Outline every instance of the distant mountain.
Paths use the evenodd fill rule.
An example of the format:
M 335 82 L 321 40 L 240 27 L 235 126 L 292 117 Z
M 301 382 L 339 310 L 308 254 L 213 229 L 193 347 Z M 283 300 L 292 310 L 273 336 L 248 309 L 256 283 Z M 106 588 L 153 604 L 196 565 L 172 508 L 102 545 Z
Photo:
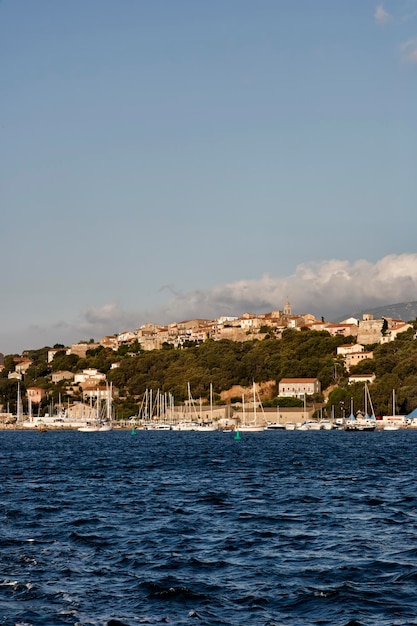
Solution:
M 351 313 L 342 318 L 345 319 L 352 317 L 362 319 L 364 313 L 372 313 L 375 319 L 379 319 L 385 317 L 396 319 L 401 319 L 406 322 L 413 321 L 417 318 L 417 301 L 412 301 L 410 302 L 403 302 L 369 309 L 365 309 Z

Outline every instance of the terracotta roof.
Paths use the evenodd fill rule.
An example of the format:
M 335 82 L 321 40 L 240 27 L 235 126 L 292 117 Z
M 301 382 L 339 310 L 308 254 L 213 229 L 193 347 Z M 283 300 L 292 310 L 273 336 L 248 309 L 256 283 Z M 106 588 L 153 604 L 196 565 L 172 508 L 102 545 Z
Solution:
M 319 379 L 315 378 L 282 378 L 280 381 L 280 383 L 286 383 L 290 382 L 294 383 L 313 382 L 317 381 Z

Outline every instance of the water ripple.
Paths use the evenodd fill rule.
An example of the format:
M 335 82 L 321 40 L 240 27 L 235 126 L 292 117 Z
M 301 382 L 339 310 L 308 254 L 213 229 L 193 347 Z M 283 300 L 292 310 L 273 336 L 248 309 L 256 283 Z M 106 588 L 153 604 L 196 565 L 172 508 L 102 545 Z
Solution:
M 415 588 L 417 581 L 417 532 L 414 485 L 417 432 L 399 432 L 394 439 L 382 433 L 359 433 L 354 439 L 343 432 L 291 432 L 243 434 L 239 443 L 226 433 L 139 433 L 133 439 L 127 431 L 105 433 L 49 432 L 46 438 L 30 432 L 1 432 L 0 581 L 0 626 L 133 626 L 139 624 L 192 624 L 244 626 L 392 626 L 417 624 Z

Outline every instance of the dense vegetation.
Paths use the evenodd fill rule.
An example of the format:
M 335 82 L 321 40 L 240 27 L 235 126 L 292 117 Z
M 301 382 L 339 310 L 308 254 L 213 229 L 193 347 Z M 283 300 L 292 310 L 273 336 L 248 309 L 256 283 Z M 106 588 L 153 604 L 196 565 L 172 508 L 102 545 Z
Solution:
M 399 334 L 395 341 L 381 345 L 369 346 L 373 351 L 373 359 L 365 359 L 350 369 L 350 374 L 366 374 L 375 373 L 376 377 L 375 382 L 369 386 L 371 400 L 377 415 L 389 415 L 393 413 L 393 390 L 395 390 L 395 413 L 406 415 L 417 407 L 417 341 L 415 337 L 417 326 L 416 322 L 413 322 L 414 327 L 406 332 Z M 328 405 L 336 407 L 338 415 L 349 414 L 351 409 L 351 399 L 353 399 L 355 409 L 364 409 L 364 385 L 360 384 L 349 385 L 345 375 L 339 379 L 336 388 L 329 394 Z
M 353 398 L 355 410 L 364 406 L 363 384 L 349 385 L 342 358 L 337 357 L 337 346 L 356 342 L 354 337 L 331 337 L 327 331 L 299 331 L 287 329 L 279 340 L 273 337 L 240 343 L 227 340 L 216 342 L 211 340 L 182 349 L 174 349 L 167 346 L 161 350 L 143 352 L 137 344 L 122 347 L 118 352 L 101 347 L 88 351 L 85 358 L 58 352 L 51 364 L 46 363 L 48 348 L 28 351 L 24 354 L 33 361 L 21 386 L 24 395 L 25 387 L 37 386 L 48 390 L 43 406 L 46 412 L 50 403 L 68 399 L 66 380 L 56 384 L 51 383 L 51 372 L 66 370 L 76 373 L 86 368 L 96 368 L 107 375 L 107 380 L 119 389 L 119 398 L 115 401 L 117 414 L 122 418 L 135 413 L 146 388 L 173 394 L 177 403 L 187 399 L 188 382 L 195 398 L 209 398 L 210 383 L 213 387 L 215 401 L 219 403 L 220 393 L 236 385 L 250 387 L 253 382 L 274 381 L 277 395 L 279 379 L 286 377 L 318 377 L 324 391 L 329 397 L 328 406 L 334 406 L 336 416 L 350 412 L 351 398 Z M 408 413 L 417 406 L 417 342 L 414 338 L 415 329 L 411 329 L 390 343 L 366 347 L 374 350 L 374 359 L 361 361 L 350 373 L 376 373 L 377 379 L 370 389 L 376 414 L 388 414 L 392 412 L 392 390 L 396 390 L 396 413 Z M 5 357 L 5 369 L 0 375 L 0 402 L 15 411 L 17 381 L 8 379 L 8 373 L 14 370 L 13 354 Z M 81 389 L 72 388 L 71 399 L 81 399 Z M 269 404 L 277 404 L 278 400 L 269 398 Z M 310 398 L 318 403 L 323 397 Z M 112 369 L 113 363 L 118 363 L 118 367 Z

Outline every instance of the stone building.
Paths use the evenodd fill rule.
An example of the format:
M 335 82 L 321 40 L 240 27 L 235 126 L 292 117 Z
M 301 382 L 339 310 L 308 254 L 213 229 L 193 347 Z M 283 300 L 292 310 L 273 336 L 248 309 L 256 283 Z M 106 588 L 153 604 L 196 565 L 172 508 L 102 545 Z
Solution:
M 316 378 L 282 378 L 279 383 L 279 396 L 284 397 L 295 397 L 302 398 L 306 395 L 311 395 L 321 392 L 321 382 Z

